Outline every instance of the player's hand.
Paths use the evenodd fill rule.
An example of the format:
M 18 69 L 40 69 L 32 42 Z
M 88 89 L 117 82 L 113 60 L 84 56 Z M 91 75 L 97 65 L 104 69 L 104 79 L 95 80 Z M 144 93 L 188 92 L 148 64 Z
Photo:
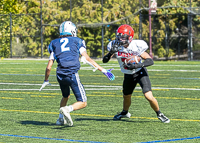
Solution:
M 129 70 L 138 69 L 136 68 L 140 68 L 144 65 L 141 63 L 136 64 L 128 63 L 124 63 L 124 68 Z
M 116 52 L 117 52 L 122 49 L 122 48 L 119 43 L 120 42 L 115 41 L 112 45 L 111 50 L 110 48 L 110 53 L 113 54 Z
M 51 85 L 49 82 L 49 80 L 45 81 L 45 79 L 40 89 L 38 90 L 41 91 L 45 86 L 50 85 Z
M 115 77 L 113 73 L 111 71 L 115 68 L 113 68 L 108 70 L 104 69 L 103 68 L 102 72 L 110 81 L 115 80 Z

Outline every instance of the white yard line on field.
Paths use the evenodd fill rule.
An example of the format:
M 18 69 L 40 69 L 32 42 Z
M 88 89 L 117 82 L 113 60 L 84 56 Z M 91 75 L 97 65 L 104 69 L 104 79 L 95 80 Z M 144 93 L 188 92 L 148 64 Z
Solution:
M 84 85 L 86 91 L 87 90 L 122 90 L 122 86 L 111 86 L 95 85 Z M 152 89 L 161 89 L 176 90 L 200 90 L 200 89 L 196 88 L 176 88 L 160 87 L 152 87 Z M 30 86 L 40 86 L 43 84 L 37 84 L 21 83 L 0 83 L 0 85 L 15 85 Z M 38 89 L 0 89 L 1 91 L 4 90 L 40 90 Z M 56 87 L 54 86 L 58 87 L 60 85 L 56 84 L 52 84 L 51 86 L 47 86 L 49 87 L 53 86 Z M 45 90 L 61 90 L 59 89 L 42 89 Z M 140 87 L 136 87 L 136 89 L 141 89 Z

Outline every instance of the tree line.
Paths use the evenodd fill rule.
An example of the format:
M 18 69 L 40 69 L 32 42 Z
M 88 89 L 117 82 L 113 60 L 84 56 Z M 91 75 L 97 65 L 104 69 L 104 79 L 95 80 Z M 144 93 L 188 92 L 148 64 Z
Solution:
M 48 57 L 47 47 L 50 41 L 58 37 L 59 33 L 59 24 L 66 20 L 70 20 L 77 25 L 84 24 L 94 24 L 91 26 L 78 26 L 78 36 L 86 41 L 87 47 L 87 53 L 92 57 L 101 57 L 102 51 L 101 44 L 102 46 L 102 25 L 104 32 L 104 39 L 103 41 L 105 52 L 107 43 L 115 38 L 115 31 L 120 24 L 128 24 L 132 26 L 135 32 L 134 39 L 139 39 L 140 23 L 142 14 L 142 29 L 141 34 L 143 39 L 147 42 L 149 41 L 149 29 L 148 10 L 143 9 L 140 13 L 137 11 L 149 5 L 147 1 L 141 0 L 103 0 L 103 20 L 102 17 L 102 5 L 101 0 L 87 0 L 75 1 L 65 0 L 67 1 L 59 0 L 54 1 L 46 0 L 39 1 L 35 0 L 28 1 L 22 0 L 4 0 L 0 2 L 0 26 L 0 57 L 9 57 L 11 52 L 10 45 L 10 37 L 12 34 L 13 44 L 12 46 L 14 50 L 12 54 L 15 55 L 22 55 L 34 57 L 40 57 L 41 53 L 41 19 L 40 14 L 42 5 L 42 15 L 43 55 Z M 170 7 L 168 8 L 158 8 L 156 15 L 152 16 L 152 21 L 153 27 L 151 33 L 153 33 L 154 38 L 153 43 L 153 47 L 154 55 L 161 57 L 167 56 L 167 57 L 175 55 L 177 53 L 176 44 L 181 40 L 170 38 L 168 40 L 169 46 L 167 50 L 166 45 L 166 32 L 168 32 L 168 37 L 175 37 L 180 36 L 180 33 L 187 36 L 188 29 L 187 28 L 187 14 L 189 13 L 188 9 L 184 9 L 183 7 L 187 7 L 191 4 L 191 7 L 198 7 L 200 3 L 198 0 L 193 0 L 192 3 L 188 0 L 169 0 L 165 1 L 158 1 L 158 7 Z M 198 15 L 193 18 L 193 34 L 200 28 L 200 19 Z M 187 45 L 186 41 L 182 39 L 182 45 Z M 12 18 L 12 28 L 10 25 L 10 18 Z M 176 6 L 176 8 L 171 7 L 169 6 Z M 198 41 L 194 42 L 198 45 Z M 177 27 L 179 31 L 177 34 Z M 183 51 L 185 49 L 181 47 Z

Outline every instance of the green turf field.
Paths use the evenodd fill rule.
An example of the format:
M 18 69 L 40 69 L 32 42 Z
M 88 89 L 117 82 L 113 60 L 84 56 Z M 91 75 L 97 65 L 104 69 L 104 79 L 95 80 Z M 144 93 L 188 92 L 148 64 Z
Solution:
M 88 99 L 88 106 L 84 109 L 71 112 L 71 116 L 74 122 L 73 127 L 63 126 L 56 126 L 55 123 L 58 117 L 61 94 L 56 78 L 56 62 L 53 66 L 49 80 L 52 86 L 48 86 L 40 92 L 38 91 L 43 82 L 45 70 L 48 60 L 5 60 L 0 60 L 0 143 L 7 143 L 11 142 L 22 143 L 39 143 L 80 142 L 99 143 L 106 142 L 125 143 L 148 142 L 152 141 L 163 142 L 167 140 L 172 143 L 174 142 L 181 143 L 200 143 L 200 62 L 196 61 L 191 62 L 185 61 L 155 62 L 153 66 L 148 67 L 150 77 L 152 85 L 152 90 L 160 106 L 160 110 L 172 121 L 168 124 L 161 123 L 157 118 L 155 113 L 150 107 L 149 103 L 144 97 L 141 90 L 138 85 L 132 96 L 132 104 L 129 111 L 132 115 L 130 119 L 124 119 L 120 121 L 112 121 L 113 116 L 122 110 L 122 91 L 123 75 L 120 70 L 116 61 L 112 61 L 103 65 L 101 61 L 97 61 L 101 66 L 107 69 L 114 67 L 113 73 L 116 77 L 115 81 L 110 81 L 99 71 L 93 72 L 91 66 L 82 64 L 79 73 L 80 78 L 85 88 Z M 74 103 L 75 99 L 72 93 L 68 104 Z

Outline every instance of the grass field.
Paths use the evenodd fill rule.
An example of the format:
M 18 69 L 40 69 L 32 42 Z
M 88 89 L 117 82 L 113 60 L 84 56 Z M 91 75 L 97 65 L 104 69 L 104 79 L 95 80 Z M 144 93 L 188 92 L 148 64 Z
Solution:
M 88 99 L 88 106 L 84 109 L 71 112 L 71 116 L 74 122 L 74 127 L 62 126 L 56 126 L 55 123 L 58 117 L 60 100 L 62 96 L 56 78 L 56 62 L 54 65 L 49 79 L 52 86 L 48 86 L 41 92 L 38 91 L 43 82 L 45 70 L 48 60 L 0 60 L 0 143 L 5 143 L 14 142 L 19 143 L 23 142 L 28 143 L 39 143 L 79 142 L 100 143 L 104 142 L 129 143 L 144 142 L 142 143 L 165 142 L 192 143 L 200 143 L 200 62 L 196 61 L 191 62 L 187 61 L 183 61 L 157 62 L 152 66 L 148 68 L 152 86 L 152 90 L 154 95 L 158 101 L 161 111 L 172 121 L 168 124 L 161 123 L 157 118 L 155 112 L 151 109 L 149 104 L 143 95 L 138 85 L 132 96 L 132 104 L 129 111 L 133 116 L 129 119 L 124 119 L 120 121 L 112 121 L 113 116 L 122 110 L 122 89 L 123 75 L 120 70 L 116 61 L 111 61 L 105 65 L 100 61 L 96 61 L 102 66 L 107 69 L 114 67 L 113 73 L 117 76 L 115 81 L 110 81 L 99 71 L 93 72 L 91 67 L 87 65 L 81 65 L 81 69 L 79 73 L 80 78 L 85 88 Z M 76 101 L 71 91 L 71 97 L 68 104 L 71 104 Z

